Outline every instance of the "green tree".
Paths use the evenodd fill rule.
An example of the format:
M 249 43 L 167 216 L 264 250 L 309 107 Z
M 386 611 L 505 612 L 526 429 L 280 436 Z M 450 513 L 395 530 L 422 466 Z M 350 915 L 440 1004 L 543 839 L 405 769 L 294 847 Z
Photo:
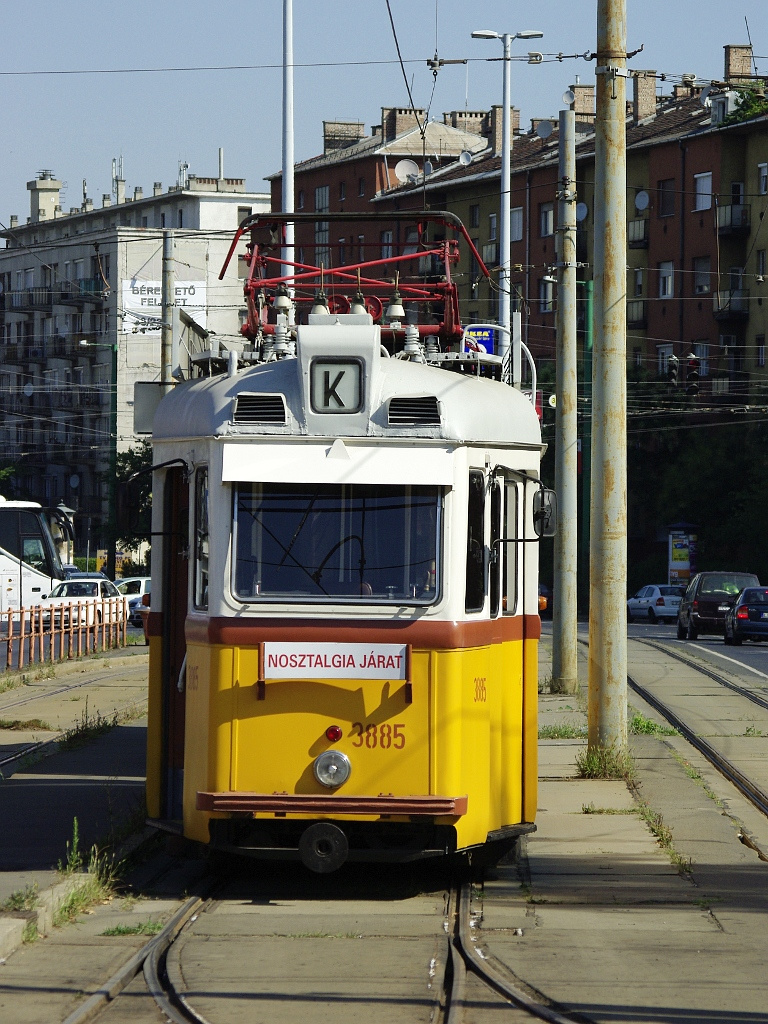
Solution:
M 152 462 L 152 448 L 149 440 L 141 439 L 135 447 L 125 452 L 118 453 L 116 463 L 116 496 L 117 530 L 121 546 L 134 552 L 142 542 L 149 541 L 151 532 L 152 482 L 151 470 Z

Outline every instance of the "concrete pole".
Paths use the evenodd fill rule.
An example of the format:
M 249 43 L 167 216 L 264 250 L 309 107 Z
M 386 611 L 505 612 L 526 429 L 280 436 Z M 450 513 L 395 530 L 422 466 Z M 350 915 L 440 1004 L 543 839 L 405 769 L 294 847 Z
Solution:
M 626 146 L 625 142 L 626 0 L 598 0 L 597 13 L 596 113 L 595 136 L 594 351 L 592 443 L 592 498 L 589 639 L 588 748 L 623 748 L 626 744 L 626 682 L 627 658 L 626 605 L 627 554 L 626 469 Z
M 557 270 L 556 365 L 555 478 L 555 487 L 558 497 L 558 520 L 554 548 L 553 626 L 553 688 L 560 693 L 578 693 L 577 657 L 578 453 L 577 397 L 578 393 L 576 318 L 576 217 L 575 114 L 573 110 L 562 110 L 559 116 L 558 252 Z
M 592 369 L 593 335 L 593 281 L 589 279 L 583 282 L 584 292 L 583 381 L 584 410 L 582 436 L 582 513 L 580 522 L 581 556 L 578 573 L 580 604 L 587 610 L 589 602 L 590 531 L 591 467 Z
M 499 323 L 504 329 L 501 333 L 498 351 L 502 358 L 502 365 L 509 356 L 510 338 L 510 311 L 511 219 L 511 200 L 510 189 L 511 167 L 510 109 L 511 101 L 511 42 L 515 35 L 506 33 L 502 35 L 504 62 L 502 105 L 502 145 L 500 207 L 500 215 L 501 219 L 499 237 L 500 250 L 499 259 Z
M 161 383 L 169 385 L 173 383 L 172 373 L 173 337 L 173 308 L 175 304 L 173 262 L 174 236 L 171 230 L 163 230 L 163 239 L 161 298 L 162 313 L 161 330 Z
M 283 110 L 282 139 L 282 211 L 287 212 L 294 212 L 294 105 L 293 33 L 292 0 L 283 0 Z M 295 228 L 293 223 L 286 223 L 284 227 L 285 233 L 285 243 L 282 250 L 282 260 L 293 263 L 294 257 Z M 283 273 L 289 272 L 289 268 L 284 268 Z

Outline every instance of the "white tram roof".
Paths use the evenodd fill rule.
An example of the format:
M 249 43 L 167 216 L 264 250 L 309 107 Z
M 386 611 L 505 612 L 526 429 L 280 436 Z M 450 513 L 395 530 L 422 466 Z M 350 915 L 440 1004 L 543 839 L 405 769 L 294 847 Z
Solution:
M 238 372 L 197 379 L 179 384 L 162 400 L 154 417 L 153 437 L 155 441 L 212 436 L 233 441 L 256 436 L 263 438 L 415 438 L 473 444 L 494 444 L 542 450 L 540 423 L 530 400 L 519 391 L 497 381 L 398 358 L 382 357 L 380 326 L 339 321 L 298 327 L 297 355 L 261 363 Z

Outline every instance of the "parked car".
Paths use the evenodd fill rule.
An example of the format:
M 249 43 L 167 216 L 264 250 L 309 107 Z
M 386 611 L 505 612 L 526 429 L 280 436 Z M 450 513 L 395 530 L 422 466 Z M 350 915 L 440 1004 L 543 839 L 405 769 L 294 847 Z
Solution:
M 131 577 L 116 581 L 116 587 L 121 594 L 128 598 L 128 620 L 131 625 L 139 627 L 143 624 L 140 612 L 143 596 L 151 593 L 151 577 Z
M 140 600 L 138 612 L 143 631 L 145 643 L 149 645 L 148 621 L 150 610 L 150 594 L 146 593 Z
M 677 621 L 677 639 L 695 640 L 700 633 L 724 635 L 725 616 L 736 597 L 743 589 L 760 586 L 759 579 L 755 574 L 739 572 L 706 571 L 697 574 L 691 581 L 680 603 Z
M 43 622 L 47 624 L 53 618 L 54 624 L 68 626 L 71 618 L 75 624 L 99 625 L 103 617 L 110 615 L 110 605 L 104 603 L 111 599 L 122 598 L 114 584 L 104 577 L 79 573 L 77 578 L 64 580 L 55 586 L 43 602 Z M 125 606 L 121 600 L 114 604 L 119 619 Z
M 725 613 L 724 634 L 725 645 L 741 645 L 744 639 L 755 641 L 768 640 L 768 589 L 751 587 L 743 590 L 736 598 Z
M 682 596 L 686 588 L 676 585 L 654 584 L 644 586 L 635 594 L 627 600 L 627 618 L 630 623 L 635 618 L 649 619 L 652 623 L 658 620 L 676 620 Z

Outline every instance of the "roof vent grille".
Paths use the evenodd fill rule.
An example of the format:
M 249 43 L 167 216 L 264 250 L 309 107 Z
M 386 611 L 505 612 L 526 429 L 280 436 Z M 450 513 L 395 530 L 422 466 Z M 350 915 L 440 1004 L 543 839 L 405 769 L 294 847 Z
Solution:
M 234 423 L 263 423 L 286 424 L 286 409 L 284 397 L 280 394 L 253 394 L 241 393 L 236 396 L 233 418 Z
M 394 397 L 389 400 L 388 413 L 388 424 L 393 425 L 441 425 L 439 401 L 436 396 L 424 396 L 422 397 Z

